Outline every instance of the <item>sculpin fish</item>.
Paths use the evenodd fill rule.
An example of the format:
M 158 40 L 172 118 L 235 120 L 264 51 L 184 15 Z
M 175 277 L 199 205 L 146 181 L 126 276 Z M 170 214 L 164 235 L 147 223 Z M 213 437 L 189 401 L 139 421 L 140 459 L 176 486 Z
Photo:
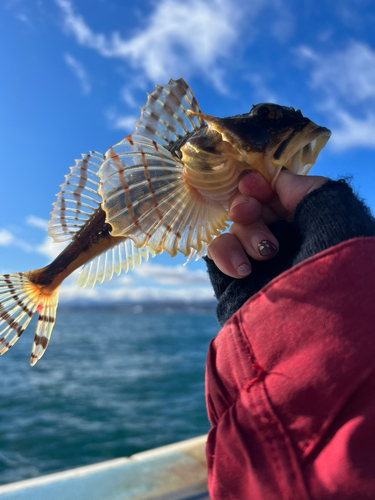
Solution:
M 141 110 L 141 117 L 135 124 L 135 132 L 108 150 L 105 155 L 93 152 L 76 161 L 61 188 L 54 205 L 48 230 L 54 241 L 72 240 L 58 257 L 45 268 L 22 273 L 8 274 L 0 277 L 0 353 L 4 353 L 12 347 L 26 328 L 35 312 L 39 313 L 31 357 L 32 366 L 42 357 L 47 347 L 55 321 L 59 287 L 64 279 L 79 267 L 83 266 L 78 282 L 82 286 L 91 286 L 130 268 L 165 250 L 173 257 L 178 251 L 188 257 L 201 257 L 211 240 L 227 228 L 228 216 L 228 202 L 237 189 L 239 176 L 243 170 L 257 170 L 272 184 L 283 166 L 298 174 L 307 174 L 330 136 L 329 129 L 317 125 L 292 108 L 269 103 L 254 105 L 248 113 L 226 118 L 217 118 L 202 113 L 192 92 L 183 79 L 169 81 L 164 87 L 157 86 Z

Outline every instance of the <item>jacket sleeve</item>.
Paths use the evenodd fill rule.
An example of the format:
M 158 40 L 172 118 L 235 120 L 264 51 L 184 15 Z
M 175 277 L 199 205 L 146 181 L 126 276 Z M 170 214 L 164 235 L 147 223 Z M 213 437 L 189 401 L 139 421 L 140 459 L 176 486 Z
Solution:
M 361 500 L 375 498 L 375 349 L 374 327 L 375 323 L 375 237 L 351 239 L 306 258 L 277 277 L 252 296 L 227 322 L 216 338 L 211 342 L 207 359 L 206 394 L 209 418 L 212 425 L 207 444 L 210 495 L 213 500 L 306 500 Z
M 320 188 L 305 196 L 296 208 L 293 222 L 279 221 L 269 227 L 279 241 L 279 252 L 274 258 L 262 262 L 249 258 L 252 266 L 252 273 L 246 278 L 239 280 L 227 276 L 218 269 L 212 260 L 205 258 L 211 282 L 218 300 L 217 313 L 218 320 L 221 325 L 255 293 L 277 276 L 294 265 L 322 251 L 349 239 L 364 236 L 375 236 L 375 222 L 368 209 L 361 200 L 356 197 L 348 184 L 344 180 L 327 182 Z

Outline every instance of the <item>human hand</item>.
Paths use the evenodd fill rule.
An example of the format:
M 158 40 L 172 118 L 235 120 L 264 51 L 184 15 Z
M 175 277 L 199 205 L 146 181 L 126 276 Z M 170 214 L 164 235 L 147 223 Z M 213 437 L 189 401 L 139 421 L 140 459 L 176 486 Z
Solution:
M 217 237 L 209 246 L 207 250 L 207 256 L 214 261 L 217 267 L 224 273 L 234 278 L 243 278 L 251 273 L 251 265 L 246 253 L 254 259 L 263 261 L 273 257 L 278 252 L 278 241 L 268 228 L 269 224 L 281 219 L 292 219 L 295 208 L 305 195 L 322 186 L 328 179 L 324 177 L 296 175 L 287 170 L 282 170 L 275 182 L 273 187 L 257 172 L 253 171 L 245 173 L 240 179 L 238 191 L 232 198 L 229 204 L 229 218 L 234 222 L 228 232 Z

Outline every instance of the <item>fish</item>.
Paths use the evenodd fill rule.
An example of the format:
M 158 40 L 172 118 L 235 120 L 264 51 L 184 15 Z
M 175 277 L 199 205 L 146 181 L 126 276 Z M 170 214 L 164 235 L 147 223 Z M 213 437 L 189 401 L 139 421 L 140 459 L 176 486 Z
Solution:
M 79 286 L 91 286 L 122 271 L 126 272 L 164 250 L 173 257 L 179 252 L 189 259 L 202 257 L 210 242 L 228 228 L 228 202 L 237 190 L 240 174 L 246 170 L 258 170 L 271 185 L 283 167 L 297 174 L 307 174 L 331 135 L 329 129 L 317 125 L 293 108 L 270 103 L 254 104 L 248 113 L 224 118 L 203 114 L 189 86 L 181 78 L 156 87 L 141 110 L 141 116 L 135 123 L 135 131 L 113 146 L 103 155 L 93 151 L 76 161 L 64 181 L 53 205 L 48 231 L 55 242 L 71 241 L 53 262 L 41 269 L 4 275 L 0 277 L 0 353 L 4 354 L 13 346 L 27 327 L 34 314 L 38 311 L 38 319 L 29 363 L 34 366 L 46 351 L 55 322 L 59 288 L 64 280 L 78 268 L 82 268 L 78 281 Z

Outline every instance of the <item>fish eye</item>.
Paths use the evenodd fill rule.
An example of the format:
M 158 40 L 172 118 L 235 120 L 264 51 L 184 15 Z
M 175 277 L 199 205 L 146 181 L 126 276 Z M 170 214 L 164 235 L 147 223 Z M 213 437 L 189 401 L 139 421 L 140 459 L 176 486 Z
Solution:
M 263 118 L 267 117 L 270 113 L 270 109 L 266 106 L 262 106 L 257 110 L 256 115 L 262 118 Z

